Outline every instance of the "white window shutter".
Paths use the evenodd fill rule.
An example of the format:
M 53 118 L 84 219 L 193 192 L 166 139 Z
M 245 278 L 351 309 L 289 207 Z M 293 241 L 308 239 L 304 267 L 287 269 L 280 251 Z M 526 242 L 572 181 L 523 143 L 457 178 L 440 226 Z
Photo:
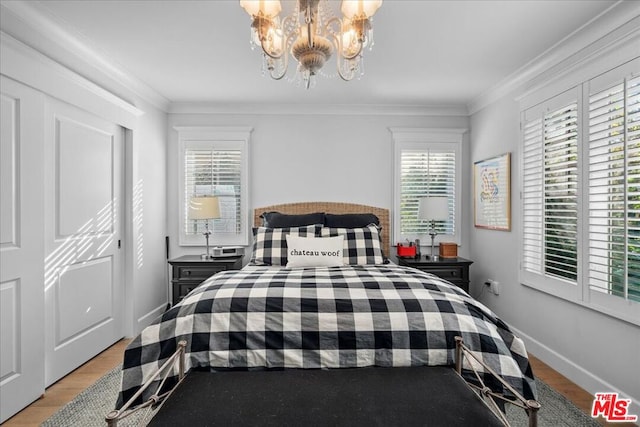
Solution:
M 430 227 L 429 222 L 418 219 L 418 210 L 419 198 L 427 196 L 447 196 L 449 204 L 449 219 L 445 221 L 436 221 L 435 223 L 438 234 L 455 235 L 456 165 L 456 151 L 452 149 L 430 149 L 426 148 L 422 150 L 408 149 L 401 151 L 400 168 L 400 230 L 402 235 L 427 235 Z

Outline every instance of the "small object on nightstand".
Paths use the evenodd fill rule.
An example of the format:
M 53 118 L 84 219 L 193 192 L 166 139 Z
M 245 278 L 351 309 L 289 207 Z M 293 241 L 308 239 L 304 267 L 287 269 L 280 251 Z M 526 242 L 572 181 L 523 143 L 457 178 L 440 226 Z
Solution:
M 399 242 L 396 247 L 397 251 L 397 256 L 399 257 L 414 258 L 416 255 L 416 247 L 411 244 L 403 245 Z
M 441 242 L 439 245 L 439 254 L 441 258 L 457 258 L 457 251 L 458 247 L 456 243 L 448 242 Z

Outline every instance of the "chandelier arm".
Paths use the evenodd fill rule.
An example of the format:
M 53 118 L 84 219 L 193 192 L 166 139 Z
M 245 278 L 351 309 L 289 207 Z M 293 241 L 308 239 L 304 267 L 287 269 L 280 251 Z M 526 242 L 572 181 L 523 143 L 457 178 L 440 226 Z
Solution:
M 353 79 L 356 73 L 352 70 L 352 71 L 349 75 L 349 76 L 344 75 L 342 71 L 342 65 L 344 62 L 343 54 L 342 56 L 340 53 L 336 56 L 336 68 L 339 76 L 345 81 L 349 81 Z M 335 42 L 339 47 L 341 50 L 341 44 L 340 37 L 333 35 Z
M 275 76 L 273 70 L 269 70 L 269 73 L 272 79 L 276 80 L 280 80 L 286 75 L 288 67 L 288 55 L 285 54 L 284 57 L 284 66 L 283 66 L 281 74 Z
M 355 54 L 348 56 L 346 56 L 341 54 L 338 56 L 342 56 L 344 59 L 348 60 L 352 60 L 359 56 L 361 54 L 364 47 L 364 43 L 363 42 L 359 42 L 359 46 L 358 50 Z
M 284 49 L 282 49 L 280 54 L 278 55 L 271 54 L 265 47 L 265 40 L 260 40 L 261 44 L 261 47 L 264 53 L 264 54 L 273 59 L 277 60 L 281 58 L 285 52 L 284 53 Z M 286 59 L 286 54 L 285 57 Z

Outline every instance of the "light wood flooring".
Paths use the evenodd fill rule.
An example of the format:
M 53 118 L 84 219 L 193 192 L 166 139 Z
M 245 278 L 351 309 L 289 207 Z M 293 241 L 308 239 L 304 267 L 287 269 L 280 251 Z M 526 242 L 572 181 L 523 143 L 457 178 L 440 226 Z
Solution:
M 122 340 L 54 384 L 47 389 L 43 397 L 39 399 L 7 421 L 1 425 L 8 427 L 15 426 L 38 426 L 82 391 L 106 373 L 122 362 L 123 352 L 129 340 Z M 586 391 L 579 387 L 534 356 L 530 355 L 530 359 L 534 374 L 567 398 L 586 413 L 590 413 L 593 397 Z M 622 427 L 636 425 L 629 423 L 607 423 L 603 420 L 599 420 L 602 425 Z

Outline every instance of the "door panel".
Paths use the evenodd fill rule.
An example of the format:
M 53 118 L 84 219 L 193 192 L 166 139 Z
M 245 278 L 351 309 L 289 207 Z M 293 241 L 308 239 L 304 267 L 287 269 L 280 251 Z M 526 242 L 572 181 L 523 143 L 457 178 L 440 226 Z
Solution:
M 45 379 L 48 386 L 122 337 L 123 255 L 117 242 L 121 239 L 122 218 L 123 154 L 123 129 L 77 108 L 53 99 L 47 99 L 45 114 L 45 140 L 48 152 L 46 163 L 45 211 L 50 213 L 45 221 L 45 301 L 47 322 Z
M 44 314 L 43 260 L 44 256 L 43 231 L 43 108 L 44 102 L 42 94 L 3 76 L 0 76 L 0 304 L 0 420 L 1 423 L 44 393 Z

